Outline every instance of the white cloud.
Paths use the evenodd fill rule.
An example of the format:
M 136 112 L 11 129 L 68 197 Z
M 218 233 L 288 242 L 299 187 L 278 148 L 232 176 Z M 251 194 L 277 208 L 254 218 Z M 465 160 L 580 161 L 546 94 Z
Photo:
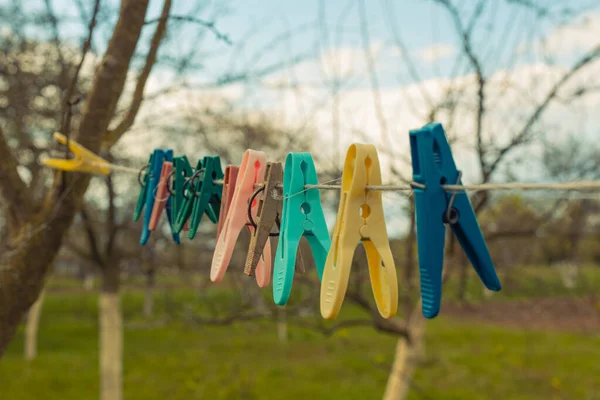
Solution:
M 437 43 L 435 44 L 417 51 L 417 55 L 422 61 L 427 62 L 432 64 L 437 62 L 443 59 L 453 56 L 456 52 L 455 47 L 449 44 L 445 43 Z

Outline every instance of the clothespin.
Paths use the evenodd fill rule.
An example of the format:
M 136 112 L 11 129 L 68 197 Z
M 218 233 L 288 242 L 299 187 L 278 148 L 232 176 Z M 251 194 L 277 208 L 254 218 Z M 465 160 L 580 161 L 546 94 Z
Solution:
M 186 182 L 193 174 L 193 170 L 186 155 L 181 155 L 183 156 L 174 157 L 173 162 L 173 170 L 174 174 L 173 183 L 173 192 L 171 210 L 171 217 L 173 222 L 174 230 L 178 233 L 180 233 L 182 229 L 187 232 L 189 223 L 188 225 L 187 219 L 184 225 L 180 227 L 177 220 L 184 201 L 184 193 Z
M 218 223 L 218 213 L 220 209 L 220 200 L 222 189 L 222 185 L 213 181 L 222 179 L 223 175 L 220 164 L 220 156 L 213 157 L 205 157 L 199 160 L 193 173 L 188 178 L 184 179 L 180 193 L 183 197 L 183 201 L 178 211 L 175 227 L 180 231 L 185 224 L 189 222 L 188 238 L 194 239 L 203 214 L 206 214 L 212 222 Z M 176 191 L 178 189 L 176 180 Z
M 232 165 L 226 166 L 223 181 L 221 204 L 218 222 L 217 232 L 216 236 L 217 240 L 222 230 L 224 222 L 229 210 L 235 187 L 238 175 L 239 167 Z
M 431 123 L 418 130 L 409 131 L 413 170 L 413 180 L 426 188 L 414 187 L 417 238 L 422 300 L 422 312 L 426 318 L 433 318 L 439 313 L 442 289 L 442 276 L 446 230 L 444 224 L 449 225 L 484 284 L 490 290 L 499 291 L 501 286 L 474 211 L 466 192 L 447 192 L 441 185 L 448 184 L 462 185 L 460 178 L 461 174 L 456 167 L 450 147 L 441 124 Z
M 41 161 L 43 164 L 49 167 L 65 171 L 76 172 L 84 172 L 102 175 L 109 175 L 111 172 L 110 163 L 103 159 L 73 140 L 69 140 L 63 135 L 55 131 L 54 135 L 54 139 L 63 145 L 68 145 L 69 150 L 74 154 L 75 158 L 71 159 L 59 159 L 49 158 Z
M 154 231 L 163 212 L 166 207 L 167 203 L 170 198 L 168 190 L 168 179 L 173 167 L 173 163 L 168 161 L 163 162 L 163 163 L 159 181 L 156 192 L 155 201 L 148 227 L 150 231 Z M 170 221 L 170 210 L 168 210 L 168 216 Z
M 255 230 L 248 219 L 248 207 L 250 207 L 250 213 L 255 219 L 258 207 L 259 197 L 250 202 L 256 187 L 263 183 L 266 166 L 266 156 L 264 152 L 252 150 L 247 150 L 244 154 L 239 170 L 230 208 L 224 221 L 222 230 L 217 241 L 211 267 L 211 281 L 218 282 L 223 278 L 231 259 L 236 242 L 242 229 L 247 226 L 251 233 Z M 271 265 L 271 258 L 270 241 L 267 239 L 263 252 L 263 257 L 259 260 L 256 270 L 256 279 L 259 287 L 267 287 L 270 281 Z
M 207 156 L 203 158 L 201 174 L 203 179 L 199 179 L 193 194 L 194 198 L 192 211 L 190 219 L 189 230 L 188 235 L 189 239 L 193 239 L 196 233 L 202 217 L 205 213 L 213 223 L 218 223 L 223 184 L 214 182 L 220 180 L 224 177 L 219 156 Z
M 354 251 L 358 242 L 362 242 L 366 252 L 371 284 L 377 307 L 382 317 L 391 318 L 396 314 L 398 302 L 398 287 L 394 261 L 389 243 L 384 216 L 381 191 L 367 189 L 367 185 L 381 185 L 381 174 L 377 151 L 373 145 L 365 144 L 352 144 L 347 153 L 342 178 L 341 196 L 338 214 L 333 236 L 331 249 L 327 257 L 323 273 L 320 300 L 321 315 L 326 319 L 332 319 L 336 317 L 342 305 L 347 288 Z
M 275 303 L 279 305 L 285 305 L 288 301 L 292 286 L 294 274 L 294 265 L 296 258 L 299 242 L 302 237 L 306 238 L 312 251 L 319 279 L 322 278 L 323 270 L 330 247 L 331 242 L 321 202 L 320 193 L 318 189 L 305 189 L 306 184 L 318 184 L 318 179 L 313 159 L 309 153 L 289 153 L 286 158 L 283 185 L 283 209 L 282 213 L 279 240 L 274 263 L 273 282 L 273 294 Z
M 150 236 L 151 232 L 149 228 L 150 221 L 154 207 L 157 189 L 164 161 L 173 161 L 173 154 L 172 150 L 167 150 L 155 149 L 153 153 L 150 157 L 147 167 L 147 171 L 142 181 L 140 178 L 140 183 L 142 187 L 138 196 L 138 200 L 134 214 L 134 221 L 137 221 L 141 215 L 143 209 L 145 208 L 140 244 L 146 244 Z M 178 245 L 180 242 L 179 235 L 172 230 L 173 239 Z M 167 199 L 167 207 L 170 207 L 169 201 Z M 172 227 L 172 220 L 169 221 Z
M 280 233 L 271 233 L 272 229 L 275 225 L 280 229 L 283 195 L 283 167 L 281 163 L 277 162 L 267 163 L 265 174 L 264 186 L 256 190 L 252 197 L 254 197 L 263 192 L 263 195 L 259 202 L 256 217 L 251 222 L 255 229 L 251 234 L 251 238 L 244 271 L 248 275 L 253 275 L 258 262 L 261 258 L 263 254 L 263 249 L 270 236 L 278 236 Z M 304 268 L 300 254 L 295 263 L 298 270 L 304 272 Z

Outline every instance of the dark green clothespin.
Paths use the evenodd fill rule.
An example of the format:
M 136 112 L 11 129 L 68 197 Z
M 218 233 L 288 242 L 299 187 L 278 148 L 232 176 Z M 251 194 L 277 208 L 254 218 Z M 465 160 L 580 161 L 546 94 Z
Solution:
M 199 183 L 198 175 L 203 168 L 202 159 L 199 160 L 195 170 L 192 169 L 187 158 L 183 155 L 175 160 L 176 175 L 175 180 L 175 195 L 176 201 L 174 226 L 177 233 L 183 229 L 191 215 L 193 205 L 195 198 L 195 187 Z
M 189 239 L 193 239 L 196 233 L 202 217 L 205 213 L 214 224 L 218 223 L 223 183 L 214 183 L 217 180 L 222 182 L 224 177 L 219 156 L 205 156 L 202 162 L 203 168 L 201 174 L 203 178 L 198 177 L 198 182 L 194 191 L 195 199 L 193 203 L 193 207 L 188 234 Z
M 150 178 L 150 167 L 153 163 L 154 155 L 154 151 L 150 156 L 147 165 L 140 172 L 138 176 L 138 180 L 141 186 L 133 216 L 133 220 L 137 222 L 141 215 L 146 201 L 148 186 Z M 142 177 L 144 170 L 146 171 Z
M 178 234 L 183 229 L 187 229 L 184 222 L 181 226 L 176 222 L 184 201 L 184 196 L 185 182 L 193 175 L 194 171 L 191 166 L 188 159 L 184 154 L 183 156 L 174 157 L 173 162 L 173 172 L 174 176 L 173 183 L 173 189 L 171 209 L 171 218 L 173 222 L 173 228 Z

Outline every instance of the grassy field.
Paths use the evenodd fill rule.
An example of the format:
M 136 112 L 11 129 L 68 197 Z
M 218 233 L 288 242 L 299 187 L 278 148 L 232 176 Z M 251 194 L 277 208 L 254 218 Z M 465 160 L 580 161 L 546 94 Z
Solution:
M 128 290 L 123 293 L 123 309 L 125 321 L 125 399 L 362 399 L 381 399 L 395 347 L 395 338 L 364 328 L 343 329 L 330 338 L 303 328 L 289 326 L 289 341 L 284 345 L 278 341 L 274 323 L 266 321 L 227 326 L 199 326 L 180 318 L 169 317 L 166 312 L 177 305 L 196 301 L 199 294 L 187 288 L 168 295 L 156 294 L 156 317 L 151 320 L 141 318 L 142 292 Z M 426 355 L 412 384 L 411 399 L 600 399 L 600 335 L 521 329 L 452 318 L 443 314 L 427 324 Z M 28 363 L 23 360 L 22 331 L 14 340 L 0 363 L 0 399 L 5 400 L 54 399 L 96 399 L 98 391 L 97 322 L 96 295 L 92 293 L 48 293 L 41 320 L 38 359 Z M 351 306 L 344 304 L 347 314 Z

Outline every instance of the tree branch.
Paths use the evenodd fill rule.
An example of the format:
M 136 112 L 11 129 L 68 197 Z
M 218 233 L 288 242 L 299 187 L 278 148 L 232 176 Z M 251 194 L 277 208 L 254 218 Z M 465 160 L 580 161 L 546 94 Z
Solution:
M 116 128 L 107 132 L 103 141 L 103 148 L 109 148 L 115 144 L 125 132 L 131 128 L 139 111 L 143 98 L 144 90 L 152 69 L 156 62 L 158 50 L 163 39 L 166 33 L 167 23 L 172 3 L 172 0 L 165 0 L 159 22 L 151 41 L 150 48 L 147 55 L 145 64 L 138 77 L 130 106 L 123 120 L 118 124 Z
M 517 146 L 525 142 L 530 134 L 532 128 L 553 100 L 557 98 L 559 90 L 578 72 L 585 67 L 595 61 L 600 57 L 600 43 L 584 56 L 568 71 L 561 78 L 552 88 L 541 103 L 538 105 L 519 133 L 504 147 L 500 149 L 496 158 L 489 166 L 489 175 L 491 175 L 507 154 Z
M 165 22 L 169 20 L 187 22 L 194 23 L 202 26 L 206 28 L 212 32 L 218 40 L 222 41 L 228 45 L 234 45 L 228 36 L 228 35 L 221 32 L 215 27 L 215 23 L 211 21 L 207 21 L 193 17 L 187 16 L 177 16 L 162 16 L 158 18 L 146 21 L 145 25 L 153 24 L 158 22 L 161 23 Z

